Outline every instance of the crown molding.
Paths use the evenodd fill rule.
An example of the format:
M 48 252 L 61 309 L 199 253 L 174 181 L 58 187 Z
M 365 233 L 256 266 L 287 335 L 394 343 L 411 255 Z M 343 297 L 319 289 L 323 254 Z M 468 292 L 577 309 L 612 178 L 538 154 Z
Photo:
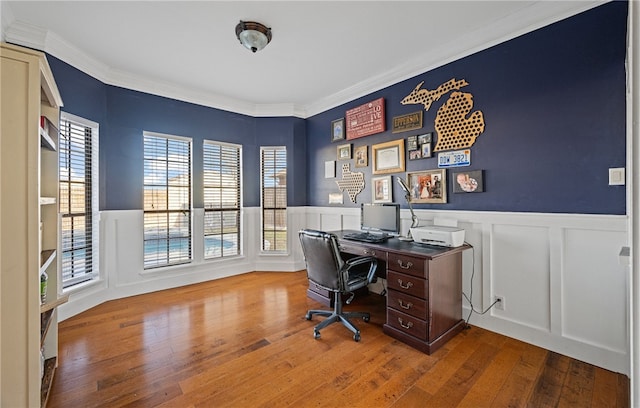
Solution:
M 592 1 L 538 2 L 518 12 L 508 16 L 490 26 L 486 26 L 467 34 L 453 44 L 447 43 L 435 49 L 431 49 L 426 53 L 397 65 L 392 69 L 379 75 L 367 79 L 306 106 L 307 117 L 313 116 L 395 84 L 419 75 L 465 57 L 549 25 L 603 4 L 611 0 L 604 1 Z M 550 13 L 549 4 L 553 4 L 553 9 Z M 543 19 L 539 19 L 543 14 L 548 16 Z
M 294 104 L 284 103 L 279 104 L 263 104 L 255 105 L 254 115 L 252 116 L 261 117 L 286 116 L 290 116 L 304 119 L 307 117 L 306 110 L 304 107 Z M 286 112 L 288 114 L 283 115 L 282 112 Z
M 287 116 L 292 116 L 304 118 L 305 111 L 293 104 L 255 104 L 224 96 L 191 88 L 183 87 L 167 81 L 162 81 L 134 74 L 120 70 L 110 69 L 108 77 L 104 82 L 108 84 L 155 95 L 236 113 L 254 117 Z
M 216 95 L 194 89 L 178 86 L 172 83 L 129 73 L 121 70 L 110 69 L 108 84 L 124 88 L 196 104 L 242 114 L 251 115 L 254 108 L 253 104 L 242 102 L 235 99 Z
M 19 45 L 46 52 L 64 61 L 70 65 L 106 84 L 205 106 L 255 117 L 282 116 L 306 117 L 305 109 L 294 104 L 254 104 L 223 96 L 175 85 L 175 84 L 150 78 L 111 68 L 97 59 L 92 57 L 53 32 L 41 28 L 21 21 L 11 21 L 6 30 L 6 41 Z
M 8 4 L 4 1 L 0 1 L 0 41 L 6 42 L 5 32 L 7 28 L 15 19 L 12 11 Z
M 92 57 L 54 33 L 31 24 L 16 20 L 6 29 L 6 41 L 19 45 L 43 51 L 63 60 L 74 67 L 103 82 L 107 82 L 109 73 L 109 66 Z
M 13 20 L 5 29 L 4 35 L 6 41 L 26 47 L 39 50 L 44 51 L 46 40 L 47 30 L 18 20 Z
M 565 1 L 553 2 L 539 1 L 524 9 L 505 17 L 499 21 L 470 33 L 453 44 L 444 44 L 417 57 L 408 60 L 383 73 L 366 79 L 336 93 L 304 106 L 292 103 L 272 104 L 255 104 L 228 97 L 138 75 L 114 69 L 88 54 L 54 33 L 33 25 L 13 19 L 10 8 L 3 5 L 2 22 L 5 41 L 47 52 L 106 84 L 125 88 L 232 112 L 257 117 L 291 116 L 305 118 L 321 113 L 389 86 L 424 73 L 459 59 L 543 27 L 610 1 Z

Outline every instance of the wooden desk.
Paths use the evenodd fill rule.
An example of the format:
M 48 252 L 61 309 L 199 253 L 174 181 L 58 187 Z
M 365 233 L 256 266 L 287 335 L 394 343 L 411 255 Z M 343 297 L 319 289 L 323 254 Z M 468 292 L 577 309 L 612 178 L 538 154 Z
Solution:
M 471 247 L 467 244 L 456 248 L 425 247 L 393 238 L 384 243 L 363 243 L 344 239 L 343 234 L 349 231 L 331 231 L 337 236 L 341 251 L 345 256 L 354 255 L 367 255 L 376 257 L 379 261 L 378 268 L 378 275 L 387 279 L 387 317 L 383 330 L 386 334 L 428 354 L 432 353 L 463 329 L 465 324 L 462 318 L 462 252 Z M 330 294 L 310 287 L 308 291 L 309 296 L 330 305 L 332 301 Z

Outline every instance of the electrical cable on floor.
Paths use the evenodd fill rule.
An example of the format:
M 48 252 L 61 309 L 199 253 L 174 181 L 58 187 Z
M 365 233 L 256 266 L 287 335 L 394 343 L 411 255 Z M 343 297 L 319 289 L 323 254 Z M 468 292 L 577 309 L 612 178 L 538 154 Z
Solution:
M 470 328 L 469 322 L 472 314 L 475 313 L 482 315 L 486 314 L 493 306 L 494 306 L 501 301 L 496 300 L 483 311 L 476 311 L 474 307 L 471 299 L 473 298 L 473 280 L 475 272 L 475 249 L 472 245 L 465 241 L 465 243 L 471 247 L 472 251 L 472 271 L 470 281 L 470 294 L 468 297 L 463 291 L 462 293 L 465 298 L 469 304 L 470 308 L 469 314 L 465 322 L 465 330 Z

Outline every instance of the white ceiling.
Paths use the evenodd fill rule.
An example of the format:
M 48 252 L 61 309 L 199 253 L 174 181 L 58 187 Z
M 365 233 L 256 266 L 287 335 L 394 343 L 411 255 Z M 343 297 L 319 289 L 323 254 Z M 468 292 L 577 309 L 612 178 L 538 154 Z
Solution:
M 106 83 L 255 116 L 290 116 L 307 117 L 501 42 L 598 5 L 601 1 L 228 1 L 6 1 L 2 0 L 2 40 L 44 50 Z M 260 22 L 272 28 L 273 40 L 265 49 L 254 54 L 240 45 L 233 29 L 241 19 Z

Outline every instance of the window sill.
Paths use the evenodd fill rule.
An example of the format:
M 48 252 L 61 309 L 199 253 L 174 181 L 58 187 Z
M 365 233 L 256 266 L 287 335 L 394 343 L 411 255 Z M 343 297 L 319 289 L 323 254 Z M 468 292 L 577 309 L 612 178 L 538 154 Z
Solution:
M 222 257 L 216 257 L 204 258 L 202 262 L 208 263 L 211 262 L 219 262 L 221 263 L 227 261 L 236 261 L 245 259 L 245 256 L 241 254 L 241 255 L 230 256 Z
M 290 252 L 288 251 L 271 251 L 267 252 L 265 251 L 261 251 L 259 255 L 262 256 L 272 257 L 279 256 L 285 257 L 290 255 Z
M 145 276 L 151 276 L 156 275 L 178 271 L 189 268 L 193 268 L 195 264 L 192 261 L 187 263 L 174 265 L 164 266 L 157 267 L 148 269 L 143 269 L 138 275 Z
M 66 295 L 70 295 L 84 291 L 94 286 L 96 286 L 105 282 L 104 279 L 96 278 L 70 287 L 65 289 L 61 292 Z

